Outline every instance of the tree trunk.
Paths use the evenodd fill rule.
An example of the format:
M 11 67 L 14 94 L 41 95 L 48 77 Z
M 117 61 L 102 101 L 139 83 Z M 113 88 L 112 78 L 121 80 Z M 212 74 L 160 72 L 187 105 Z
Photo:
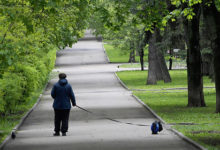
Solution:
M 202 68 L 203 76 L 206 76 L 213 77 L 214 71 L 212 67 L 213 65 L 213 56 L 212 43 L 214 42 L 213 37 L 215 37 L 215 30 L 213 28 L 214 21 L 213 17 L 208 15 L 208 16 L 204 14 L 204 7 L 201 7 L 201 17 L 200 34 L 201 39 L 200 40 L 200 44 L 202 56 Z
M 172 54 L 169 59 L 169 70 L 172 70 L 172 64 L 173 60 L 172 59 Z
M 211 80 L 211 82 L 214 82 L 215 81 L 214 70 L 214 60 L 213 58 L 209 69 L 209 77 Z
M 194 11 L 195 15 L 191 21 L 184 19 L 184 27 L 186 36 L 187 50 L 187 69 L 188 89 L 188 106 L 191 107 L 198 107 L 205 106 L 204 96 L 203 91 L 203 83 L 202 72 L 202 68 L 201 64 L 202 64 L 200 48 L 199 41 L 199 30 L 200 14 L 199 10 L 200 6 L 199 4 L 193 6 Z
M 135 63 L 135 54 L 134 43 L 132 42 L 130 42 L 130 52 L 129 61 L 127 62 L 131 63 Z
M 144 69 L 144 49 L 149 39 L 150 33 L 151 35 L 150 31 L 145 31 L 145 28 L 143 31 L 144 33 L 142 37 L 142 39 L 139 44 L 139 52 L 141 67 L 142 72 Z
M 156 43 L 156 39 L 155 32 L 150 38 L 149 42 L 149 46 L 148 51 L 149 49 L 148 56 L 148 62 L 149 64 L 148 69 L 148 73 L 147 84 L 149 85 L 153 85 L 157 84 L 157 81 L 158 79 L 162 79 L 162 74 L 158 74 L 158 68 L 160 68 L 159 65 L 157 57 L 157 53 L 155 43 Z
M 141 69 L 143 72 L 144 70 L 144 48 L 141 48 L 139 52 L 140 57 Z
M 163 54 L 159 49 L 158 54 L 160 66 L 161 72 L 162 70 L 162 75 L 163 79 L 161 80 L 164 80 L 165 83 L 167 83 L 171 82 L 171 78 L 167 67 L 165 59 Z
M 203 60 L 202 63 L 202 75 L 205 76 L 209 76 L 210 69 L 211 65 L 209 62 Z M 205 57 L 204 55 L 203 57 Z
M 149 41 L 149 51 L 148 56 L 149 66 L 148 73 L 147 84 L 157 84 L 157 81 L 160 80 L 164 80 L 164 82 L 171 82 L 171 80 L 166 64 L 162 51 L 157 47 L 157 43 L 161 42 L 162 38 L 161 38 L 159 29 L 157 28 L 156 28 L 153 35 L 151 37 Z
M 211 32 L 215 33 L 215 35 L 213 39 L 213 44 L 214 42 L 212 49 L 213 49 L 214 61 L 214 74 L 215 78 L 216 96 L 216 112 L 219 113 L 220 113 L 220 41 L 220 19 L 219 21 L 220 16 L 220 12 L 218 12 L 218 11 L 213 0 L 209 7 L 207 5 L 203 5 L 203 9 L 204 17 L 206 20 L 207 18 L 209 23 L 213 22 L 215 23 L 212 23 L 212 29 L 215 29 Z M 204 4 L 206 2 L 205 0 Z

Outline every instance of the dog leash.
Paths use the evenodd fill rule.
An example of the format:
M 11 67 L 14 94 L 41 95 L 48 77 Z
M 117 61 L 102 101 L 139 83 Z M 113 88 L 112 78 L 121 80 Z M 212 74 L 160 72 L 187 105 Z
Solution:
M 117 123 L 130 125 L 139 126 L 150 126 L 152 125 L 141 124 L 137 124 L 129 122 L 124 122 L 114 119 L 107 117 L 103 117 L 101 118 L 106 119 Z M 75 106 L 82 110 L 86 112 L 94 115 L 95 116 L 102 116 L 99 114 L 97 114 L 93 112 L 81 107 L 77 105 Z

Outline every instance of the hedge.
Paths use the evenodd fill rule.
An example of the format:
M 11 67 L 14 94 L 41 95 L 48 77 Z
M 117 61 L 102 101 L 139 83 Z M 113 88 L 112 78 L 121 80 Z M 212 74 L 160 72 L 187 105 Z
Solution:
M 23 60 L 16 63 L 8 67 L 4 72 L 0 81 L 0 115 L 4 115 L 16 112 L 16 108 L 20 105 L 27 103 L 30 98 L 33 94 L 35 92 L 40 89 L 42 89 L 45 84 L 47 81 L 49 73 L 50 73 L 54 66 L 56 57 L 56 51 L 55 49 L 48 52 L 42 52 L 35 55 L 25 56 Z

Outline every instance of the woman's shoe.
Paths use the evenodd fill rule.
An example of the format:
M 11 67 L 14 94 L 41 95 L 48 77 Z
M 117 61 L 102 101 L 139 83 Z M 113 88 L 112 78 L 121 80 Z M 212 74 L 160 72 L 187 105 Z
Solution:
M 52 135 L 56 136 L 60 136 L 60 133 L 58 132 L 56 132 Z

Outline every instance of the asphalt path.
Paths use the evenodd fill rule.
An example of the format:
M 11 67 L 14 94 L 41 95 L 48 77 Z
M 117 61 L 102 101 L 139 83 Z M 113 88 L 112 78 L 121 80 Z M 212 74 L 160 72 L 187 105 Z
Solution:
M 102 118 L 105 117 L 113 118 L 123 122 L 130 122 L 136 124 L 141 124 L 150 125 L 156 118 L 144 107 L 133 98 L 131 92 L 123 88 L 114 74 L 117 69 L 117 64 L 108 64 L 102 44 L 102 42 L 96 40 L 87 32 L 86 37 L 91 37 L 80 41 L 71 48 L 68 47 L 57 53 L 56 67 L 54 71 L 66 73 L 68 81 L 72 85 L 76 98 L 77 105 L 87 109 L 95 113 L 97 115 L 92 115 L 76 107 L 72 108 L 71 111 L 69 125 L 69 131 L 66 136 L 53 137 L 53 133 L 54 125 L 53 121 L 54 117 L 52 106 L 53 100 L 50 95 L 50 92 L 53 84 L 58 81 L 58 77 L 56 77 L 50 81 L 38 105 L 25 121 L 18 131 L 16 140 L 12 140 L 5 146 L 4 150 L 147 150 L 192 150 L 197 149 L 190 144 L 184 141 L 172 132 L 165 129 L 157 135 L 152 135 L 149 126 L 138 126 L 118 123 Z

